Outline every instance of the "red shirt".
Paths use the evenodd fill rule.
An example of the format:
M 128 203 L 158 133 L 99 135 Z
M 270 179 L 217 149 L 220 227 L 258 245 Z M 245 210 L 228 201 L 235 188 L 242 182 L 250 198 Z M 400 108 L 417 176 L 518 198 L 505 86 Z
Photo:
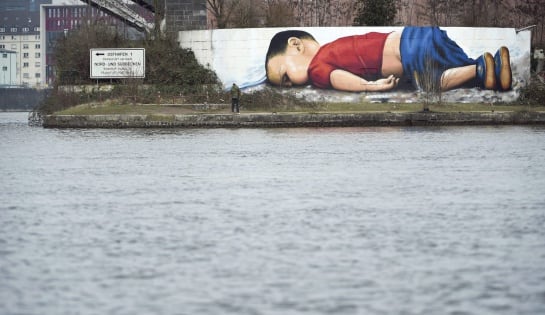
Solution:
M 343 37 L 322 46 L 312 60 L 309 66 L 308 71 L 309 78 L 316 87 L 323 88 L 331 88 L 330 77 L 331 72 L 336 69 L 342 69 L 364 78 L 371 79 L 381 75 L 383 50 L 388 33 L 382 33 L 373 32 L 362 35 L 358 35 Z

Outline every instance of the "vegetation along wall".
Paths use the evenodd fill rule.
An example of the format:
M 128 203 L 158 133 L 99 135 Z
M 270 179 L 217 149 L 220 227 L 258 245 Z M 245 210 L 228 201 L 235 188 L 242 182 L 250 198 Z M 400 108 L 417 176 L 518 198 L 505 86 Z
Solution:
M 530 77 L 530 31 L 517 32 L 512 28 L 422 27 L 308 27 L 295 29 L 310 33 L 316 43 L 298 39 L 301 33 L 280 40 L 293 49 L 290 54 L 302 57 L 295 66 L 284 60 L 270 67 L 268 79 L 265 64 L 266 55 L 273 37 L 280 32 L 294 29 L 274 28 L 201 30 L 179 32 L 178 39 L 181 47 L 193 50 L 198 61 L 216 72 L 225 89 L 229 89 L 234 82 L 247 91 L 266 88 L 280 89 L 284 93 L 291 93 L 311 101 L 350 102 L 372 101 L 381 102 L 414 102 L 431 95 L 447 102 L 511 102 L 517 100 L 521 89 L 527 85 Z M 302 73 L 307 72 L 307 77 L 291 80 L 289 69 L 297 69 Z M 281 81 L 271 76 L 282 76 Z

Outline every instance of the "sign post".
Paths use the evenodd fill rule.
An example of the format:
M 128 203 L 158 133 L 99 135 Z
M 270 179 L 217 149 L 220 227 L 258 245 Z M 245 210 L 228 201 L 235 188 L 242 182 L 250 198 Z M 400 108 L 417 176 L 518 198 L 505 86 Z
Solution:
M 133 78 L 145 78 L 145 48 L 129 48 L 125 49 L 109 48 L 97 49 L 90 49 L 90 79 Z

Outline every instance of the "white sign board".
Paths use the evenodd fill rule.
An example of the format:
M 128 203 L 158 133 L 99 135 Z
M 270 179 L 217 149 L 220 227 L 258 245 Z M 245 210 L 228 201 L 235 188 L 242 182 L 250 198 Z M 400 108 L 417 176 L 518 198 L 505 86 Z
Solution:
M 145 48 L 112 49 L 108 48 L 98 49 L 90 49 L 90 79 L 117 78 L 145 78 Z

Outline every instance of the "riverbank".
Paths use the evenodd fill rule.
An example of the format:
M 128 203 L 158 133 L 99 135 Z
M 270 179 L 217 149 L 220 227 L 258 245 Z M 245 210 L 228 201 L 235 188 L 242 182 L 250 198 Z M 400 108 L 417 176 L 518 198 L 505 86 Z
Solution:
M 421 111 L 422 106 L 417 104 L 399 105 L 383 105 L 383 111 L 379 111 L 375 108 L 348 109 L 341 111 L 306 110 L 302 111 L 243 112 L 238 114 L 229 113 L 227 104 L 210 105 L 202 104 L 190 106 L 156 105 L 122 105 L 115 107 L 90 107 L 70 110 L 43 117 L 43 126 L 47 128 L 262 128 L 285 127 L 344 127 L 367 126 L 426 126 L 479 125 L 545 125 L 545 108 L 541 107 L 526 108 L 518 106 L 509 106 L 471 105 L 473 109 L 463 105 L 459 107 L 453 106 L 437 105 L 430 107 L 429 111 Z

